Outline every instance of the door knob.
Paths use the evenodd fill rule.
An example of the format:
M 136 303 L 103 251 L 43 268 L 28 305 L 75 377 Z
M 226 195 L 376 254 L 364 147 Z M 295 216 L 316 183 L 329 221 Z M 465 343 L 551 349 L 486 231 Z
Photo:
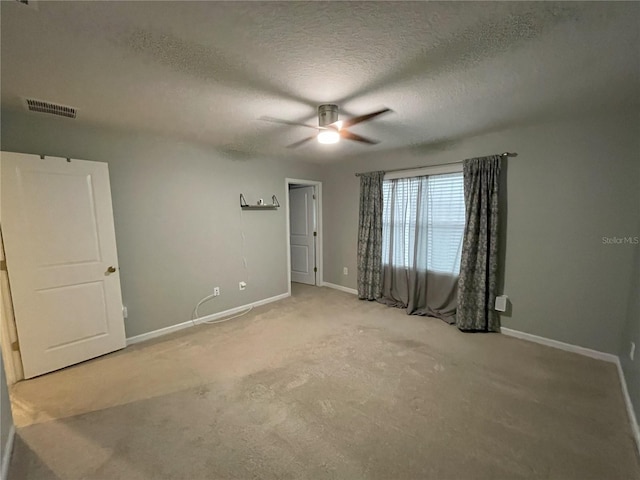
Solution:
M 117 269 L 113 266 L 109 266 L 107 270 L 107 273 L 115 273 Z

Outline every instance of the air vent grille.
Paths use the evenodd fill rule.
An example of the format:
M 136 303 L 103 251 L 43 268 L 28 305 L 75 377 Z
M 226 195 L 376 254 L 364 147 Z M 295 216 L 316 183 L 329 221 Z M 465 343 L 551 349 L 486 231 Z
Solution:
M 77 111 L 75 108 L 71 107 L 54 104 L 47 102 L 38 100 L 30 99 L 26 99 L 28 109 L 32 111 L 51 114 L 71 118 L 76 118 Z

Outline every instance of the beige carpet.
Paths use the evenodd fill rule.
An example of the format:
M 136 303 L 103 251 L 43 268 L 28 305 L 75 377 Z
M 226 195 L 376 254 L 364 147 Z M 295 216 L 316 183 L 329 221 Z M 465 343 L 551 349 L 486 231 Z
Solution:
M 351 295 L 323 288 L 296 286 L 293 298 L 259 308 L 244 317 L 223 324 L 193 328 L 33 380 L 20 383 L 11 390 L 18 431 L 9 479 L 246 479 L 250 478 L 431 479 L 640 479 L 640 467 L 614 365 L 496 334 L 464 334 L 437 319 L 407 316 L 400 310 L 357 300 Z

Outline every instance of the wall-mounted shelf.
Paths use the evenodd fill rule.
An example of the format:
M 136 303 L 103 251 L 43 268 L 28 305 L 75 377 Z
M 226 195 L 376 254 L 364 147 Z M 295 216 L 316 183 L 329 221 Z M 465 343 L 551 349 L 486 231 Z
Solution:
M 275 195 L 272 196 L 272 204 L 260 204 L 248 205 L 243 195 L 244 194 L 240 194 L 240 205 L 243 210 L 274 210 L 281 206 L 280 205 Z

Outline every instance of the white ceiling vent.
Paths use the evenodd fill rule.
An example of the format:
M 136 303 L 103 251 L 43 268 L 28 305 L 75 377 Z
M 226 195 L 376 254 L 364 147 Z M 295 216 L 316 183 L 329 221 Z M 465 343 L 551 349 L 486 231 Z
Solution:
M 45 113 L 71 118 L 76 118 L 77 110 L 72 107 L 59 105 L 43 101 L 32 99 L 26 99 L 27 107 L 30 111 Z

